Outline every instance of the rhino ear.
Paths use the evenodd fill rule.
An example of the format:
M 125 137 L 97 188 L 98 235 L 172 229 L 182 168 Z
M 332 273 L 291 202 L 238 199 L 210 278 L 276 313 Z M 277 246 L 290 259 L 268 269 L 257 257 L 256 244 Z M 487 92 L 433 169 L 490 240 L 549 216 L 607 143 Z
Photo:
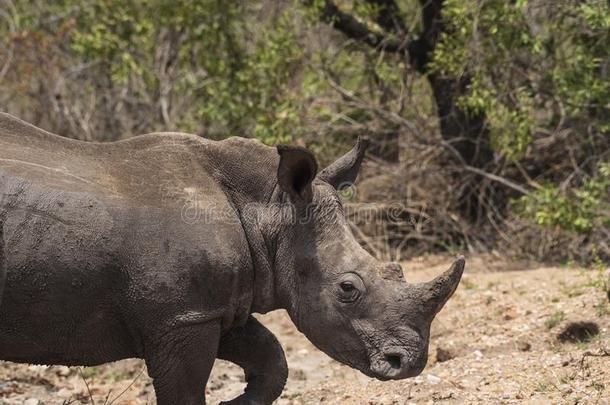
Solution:
M 368 148 L 369 142 L 368 138 L 364 137 L 359 137 L 356 145 L 348 152 L 320 172 L 319 178 L 327 182 L 335 187 L 335 189 L 340 190 L 351 185 L 355 182 L 358 173 L 367 148 Z
M 277 175 L 280 188 L 289 195 L 293 202 L 300 201 L 310 202 L 312 198 L 312 191 L 311 184 L 317 173 L 317 163 L 313 154 L 305 148 L 293 146 L 278 145 L 277 150 L 280 158 Z

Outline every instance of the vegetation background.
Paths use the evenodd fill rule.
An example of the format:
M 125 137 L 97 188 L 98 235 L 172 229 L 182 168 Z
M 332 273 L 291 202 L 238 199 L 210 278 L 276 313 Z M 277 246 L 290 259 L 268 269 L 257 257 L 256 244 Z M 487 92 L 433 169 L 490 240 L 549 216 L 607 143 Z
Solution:
M 607 262 L 610 257 L 610 2 L 603 0 L 277 0 L 227 1 L 215 0 L 0 0 L 0 108 L 54 133 L 83 140 L 109 141 L 155 131 L 183 131 L 219 140 L 234 135 L 259 138 L 266 143 L 299 143 L 312 149 L 325 164 L 352 145 L 357 135 L 368 135 L 373 146 L 358 187 L 344 195 L 361 241 L 375 255 L 398 260 L 426 252 L 464 250 L 551 261 Z

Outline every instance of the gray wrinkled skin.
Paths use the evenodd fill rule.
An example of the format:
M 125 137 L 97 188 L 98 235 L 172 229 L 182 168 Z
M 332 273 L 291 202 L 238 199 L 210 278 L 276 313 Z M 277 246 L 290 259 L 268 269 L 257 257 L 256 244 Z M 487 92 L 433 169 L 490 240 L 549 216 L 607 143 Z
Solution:
M 215 358 L 226 359 L 243 367 L 248 384 L 244 394 L 228 403 L 269 404 L 280 395 L 287 377 L 286 360 L 277 339 L 250 314 L 285 308 L 298 328 L 318 347 L 336 359 L 378 379 L 401 379 L 419 374 L 426 364 L 430 323 L 458 285 L 465 264 L 460 257 L 446 273 L 427 283 L 408 284 L 397 263 L 379 263 L 359 246 L 352 235 L 336 190 L 354 181 L 366 146 L 365 140 L 318 175 L 315 157 L 303 148 L 284 146 L 273 149 L 253 140 L 233 138 L 217 142 L 190 135 L 171 133 L 144 135 L 124 141 L 103 144 L 74 141 L 50 134 L 6 114 L 0 114 L 0 359 L 16 362 L 89 366 L 133 357 L 145 359 L 160 405 L 205 403 L 205 385 Z

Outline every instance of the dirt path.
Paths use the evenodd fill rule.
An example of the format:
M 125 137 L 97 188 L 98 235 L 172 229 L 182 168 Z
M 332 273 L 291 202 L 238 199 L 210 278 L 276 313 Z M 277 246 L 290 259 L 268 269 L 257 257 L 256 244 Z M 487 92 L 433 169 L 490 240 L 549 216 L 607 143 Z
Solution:
M 599 287 L 599 272 L 547 267 L 528 270 L 517 270 L 499 262 L 491 267 L 481 258 L 469 259 L 464 280 L 455 295 L 433 324 L 429 364 L 421 375 L 413 379 L 386 383 L 373 380 L 332 360 L 312 346 L 293 326 L 283 311 L 259 317 L 279 338 L 287 355 L 290 371 L 289 382 L 277 404 L 403 404 L 452 403 L 610 404 L 610 303 Z M 154 404 L 154 396 L 150 380 L 143 369 L 142 361 L 129 360 L 109 365 L 84 369 L 19 365 L 0 362 L 0 404 L 36 404 L 89 403 L 90 393 L 98 404 L 108 404 L 124 390 L 114 404 Z M 242 371 L 229 363 L 218 361 L 208 386 L 209 402 L 213 404 L 238 394 L 244 387 Z M 427 280 L 445 269 L 450 261 L 445 259 L 427 258 L 404 263 L 408 281 Z M 572 322 L 592 322 L 584 328 L 600 330 L 598 334 L 589 340 L 563 343 L 557 338 Z

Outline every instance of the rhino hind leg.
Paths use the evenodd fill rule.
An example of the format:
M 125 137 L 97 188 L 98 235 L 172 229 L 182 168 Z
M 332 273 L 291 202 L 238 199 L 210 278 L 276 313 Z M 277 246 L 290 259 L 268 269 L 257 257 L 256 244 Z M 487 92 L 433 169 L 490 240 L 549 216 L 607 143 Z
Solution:
M 198 405 L 205 404 L 205 387 L 216 357 L 220 335 L 220 322 L 209 323 L 176 328 L 160 332 L 145 345 L 145 360 L 149 374 L 152 378 L 158 405 Z
M 281 346 L 273 334 L 251 315 L 244 326 L 234 328 L 221 338 L 218 354 L 219 359 L 231 361 L 244 369 L 245 377 L 247 384 L 245 391 L 242 395 L 230 401 L 220 403 L 226 405 L 253 404 L 262 405 L 271 404 L 282 393 L 288 374 L 288 368 L 283 350 Z

